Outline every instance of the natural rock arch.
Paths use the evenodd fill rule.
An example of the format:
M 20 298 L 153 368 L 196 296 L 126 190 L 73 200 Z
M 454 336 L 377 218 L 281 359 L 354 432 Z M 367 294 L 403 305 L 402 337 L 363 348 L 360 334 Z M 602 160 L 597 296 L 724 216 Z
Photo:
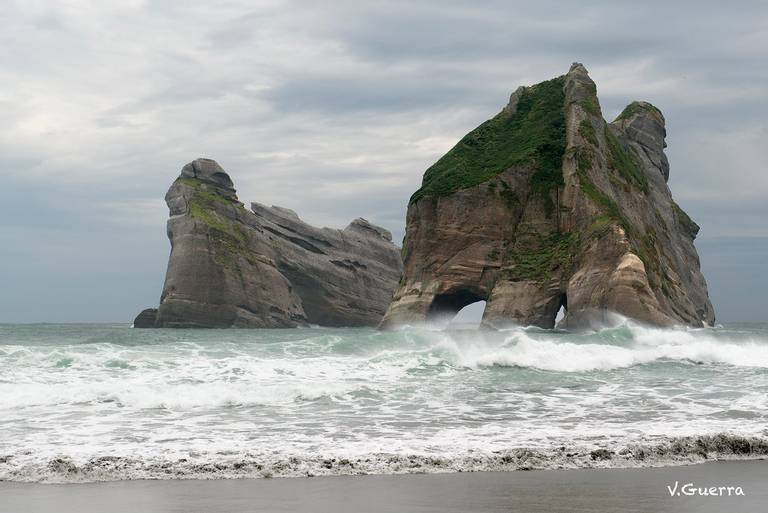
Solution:
M 452 291 L 436 295 L 428 309 L 427 316 L 427 321 L 431 321 L 443 319 L 452 319 L 465 307 L 478 302 L 487 300 L 487 296 L 467 288 L 459 288 Z
M 665 154 L 665 119 L 659 110 L 647 102 L 633 102 L 611 124 L 603 120 L 595 85 L 581 64 L 575 63 L 566 75 L 529 87 L 517 88 L 505 109 L 470 133 L 425 172 L 422 186 L 409 201 L 403 253 L 404 275 L 381 325 L 385 327 L 425 322 L 436 309 L 451 310 L 466 300 L 468 291 L 487 300 L 482 323 L 492 327 L 511 323 L 552 328 L 561 305 L 567 304 L 566 327 L 587 327 L 610 319 L 609 311 L 652 325 L 712 325 L 714 314 L 693 242 L 699 228 L 673 200 L 667 184 L 669 165 Z

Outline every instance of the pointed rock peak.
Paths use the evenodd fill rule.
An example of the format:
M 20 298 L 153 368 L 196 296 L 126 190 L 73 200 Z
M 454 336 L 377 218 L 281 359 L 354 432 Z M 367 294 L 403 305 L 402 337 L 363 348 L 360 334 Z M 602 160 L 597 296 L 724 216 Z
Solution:
M 624 108 L 624 109 L 614 121 L 615 122 L 627 121 L 631 122 L 635 117 L 640 116 L 647 117 L 664 127 L 665 125 L 665 119 L 661 111 L 656 107 L 650 103 L 645 101 L 634 101 Z
M 504 107 L 504 111 L 508 113 L 510 116 L 515 114 L 517 111 L 517 106 L 520 99 L 527 87 L 524 86 L 519 86 L 510 96 L 508 104 Z
M 573 63 L 566 77 L 565 86 L 565 91 L 566 101 L 568 104 L 577 103 L 589 114 L 597 116 L 602 114 L 597 96 L 597 89 L 594 81 L 590 78 L 586 69 L 581 63 Z
M 381 227 L 372 224 L 364 218 L 357 218 L 350 223 L 345 229 L 345 231 L 355 231 L 365 233 L 370 235 L 374 235 L 387 241 L 392 241 L 392 236 L 391 232 Z
M 185 178 L 196 179 L 224 189 L 234 193 L 234 185 L 228 174 L 224 170 L 215 160 L 206 158 L 199 158 L 182 167 L 181 178 Z
M 587 70 L 582 63 L 577 62 L 573 62 L 569 70 L 568 74 L 579 74 L 588 75 L 588 71 Z
M 189 212 L 193 216 L 207 222 L 208 218 L 195 214 L 200 214 L 210 207 L 211 202 L 222 201 L 228 205 L 242 206 L 238 199 L 232 181 L 227 173 L 212 159 L 199 158 L 183 166 L 179 177 L 173 183 L 166 194 L 165 199 L 172 216 L 182 215 Z

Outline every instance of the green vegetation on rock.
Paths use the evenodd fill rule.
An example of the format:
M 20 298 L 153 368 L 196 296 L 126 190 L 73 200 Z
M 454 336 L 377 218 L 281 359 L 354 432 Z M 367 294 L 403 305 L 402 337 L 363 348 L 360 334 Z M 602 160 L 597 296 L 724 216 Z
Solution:
M 500 182 L 502 187 L 499 193 L 500 195 L 505 201 L 506 206 L 510 209 L 514 208 L 515 206 L 519 205 L 520 201 L 515 191 L 505 182 L 502 179 Z
M 647 102 L 642 102 L 636 101 L 631 103 L 626 107 L 624 109 L 614 121 L 618 121 L 628 119 L 637 114 L 645 112 L 650 112 L 656 116 L 662 121 L 664 120 L 663 115 L 659 109 Z
M 590 150 L 583 148 L 576 149 L 577 173 L 582 191 L 599 207 L 603 214 L 594 219 L 590 231 L 593 235 L 598 237 L 604 235 L 608 226 L 612 223 L 617 223 L 624 231 L 630 243 L 633 252 L 643 263 L 648 273 L 649 283 L 653 289 L 657 286 L 654 275 L 661 275 L 661 266 L 656 245 L 657 239 L 656 233 L 652 231 L 643 236 L 622 212 L 618 204 L 608 195 L 599 189 L 589 177 L 588 172 L 592 165 L 592 156 Z
M 599 239 L 605 236 L 610 231 L 611 227 L 615 225 L 616 221 L 613 217 L 606 215 L 600 215 L 592 219 L 592 223 L 586 232 L 589 237 L 595 239 Z
M 552 274 L 555 270 L 569 266 L 580 240 L 579 233 L 559 232 L 545 236 L 541 236 L 536 247 L 526 251 L 514 250 L 509 253 L 509 260 L 513 265 L 507 272 L 511 280 L 519 280 L 544 281 L 552 278 Z
M 468 134 L 454 147 L 425 172 L 422 187 L 412 195 L 410 202 L 415 202 L 425 196 L 442 196 L 482 183 L 514 166 L 533 166 L 535 170 L 532 180 L 533 193 L 543 197 L 546 204 L 552 190 L 562 185 L 562 159 L 565 149 L 564 77 L 559 77 L 525 89 L 520 98 L 514 116 L 503 111 Z M 551 211 L 552 202 L 549 198 L 548 205 Z
M 595 97 L 589 97 L 581 100 L 580 104 L 585 111 L 590 114 L 596 116 L 601 114 L 600 107 L 598 101 Z
M 202 222 L 208 226 L 212 237 L 216 239 L 220 245 L 214 257 L 219 264 L 226 265 L 233 264 L 237 255 L 241 253 L 247 242 L 247 236 L 243 228 L 217 210 L 224 209 L 243 209 L 241 204 L 219 194 L 200 180 L 192 178 L 180 178 L 179 182 L 194 188 L 194 192 L 187 203 L 188 214 L 193 218 Z
M 626 150 L 618 139 L 613 133 L 608 125 L 606 125 L 604 131 L 605 138 L 610 152 L 610 160 L 609 165 L 618 172 L 628 182 L 633 183 L 640 187 L 642 191 L 647 193 L 649 189 L 648 179 L 647 178 L 638 164 L 635 157 L 631 152 Z
M 591 122 L 587 119 L 583 119 L 579 127 L 579 133 L 585 140 L 591 144 L 596 147 L 598 146 L 598 141 L 595 130 Z
M 593 162 L 591 153 L 588 149 L 582 148 L 578 148 L 575 155 L 577 164 L 577 173 L 582 191 L 603 211 L 604 215 L 617 222 L 625 231 L 628 235 L 633 232 L 632 225 L 623 213 L 617 203 L 609 196 L 603 192 L 593 183 L 588 174 Z

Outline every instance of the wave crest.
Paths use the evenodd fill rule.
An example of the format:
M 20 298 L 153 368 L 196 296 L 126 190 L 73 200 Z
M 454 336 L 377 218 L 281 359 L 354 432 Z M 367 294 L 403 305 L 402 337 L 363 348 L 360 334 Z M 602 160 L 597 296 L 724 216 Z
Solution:
M 724 364 L 742 367 L 768 368 L 768 345 L 765 341 L 745 340 L 735 340 L 720 338 L 711 330 L 659 329 L 627 324 L 586 334 L 515 329 L 504 331 L 505 337 L 481 335 L 468 338 L 454 335 L 446 337 L 437 345 L 449 352 L 451 362 L 462 367 L 473 368 L 495 366 L 513 366 L 560 372 L 604 371 L 623 368 L 660 361 L 673 361 L 700 364 Z

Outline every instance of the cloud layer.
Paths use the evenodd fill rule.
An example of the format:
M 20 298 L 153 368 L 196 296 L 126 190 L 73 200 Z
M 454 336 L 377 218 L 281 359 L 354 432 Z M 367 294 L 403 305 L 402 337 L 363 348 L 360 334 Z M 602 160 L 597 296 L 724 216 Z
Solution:
M 667 120 L 672 189 L 680 204 L 701 224 L 706 248 L 725 237 L 768 237 L 768 174 L 763 171 L 768 91 L 766 4 L 744 1 L 736 6 L 704 2 L 535 2 L 355 2 L 149 1 L 100 2 L 80 0 L 54 1 L 0 2 L 1 106 L 5 121 L 0 126 L 0 210 L 0 277 L 6 286 L 0 296 L 0 321 L 127 321 L 136 310 L 157 302 L 168 249 L 164 234 L 164 192 L 183 164 L 199 156 L 214 157 L 231 173 L 242 199 L 291 207 L 312 223 L 339 227 L 362 215 L 402 236 L 407 199 L 418 186 L 423 171 L 464 134 L 499 110 L 513 89 L 564 73 L 573 60 L 584 62 L 596 83 L 606 118 L 614 116 L 632 99 L 646 99 L 663 109 Z M 745 314 L 731 293 L 712 292 L 722 311 Z M 712 258 L 727 258 L 722 251 L 712 251 Z

